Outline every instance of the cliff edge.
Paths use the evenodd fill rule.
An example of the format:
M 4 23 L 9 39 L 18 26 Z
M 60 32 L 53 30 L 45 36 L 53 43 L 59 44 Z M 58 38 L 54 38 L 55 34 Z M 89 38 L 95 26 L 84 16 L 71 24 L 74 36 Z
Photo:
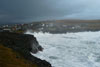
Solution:
M 24 61 L 27 61 L 28 62 L 30 66 L 25 65 L 23 66 L 26 67 L 51 67 L 51 64 L 48 62 L 44 60 L 42 60 L 30 54 L 30 52 L 35 53 L 39 52 L 37 51 L 42 51 L 43 49 L 39 44 L 35 37 L 33 35 L 25 34 L 14 33 L 8 32 L 0 32 L 0 52 L 2 55 L 0 55 L 1 58 L 3 54 L 4 54 L 5 58 L 9 56 L 15 57 L 12 59 L 14 60 L 15 58 L 15 60 L 21 57 L 22 57 L 24 58 L 20 60 L 21 63 L 26 63 Z M 10 62 L 11 61 L 10 65 L 11 63 L 13 66 L 13 63 L 11 59 L 12 58 L 8 58 L 6 59 L 11 60 L 5 63 L 4 60 L 0 60 L 0 64 L 1 62 L 6 64 Z M 20 66 L 20 63 L 18 67 L 24 67 L 22 66 Z M 25 60 L 23 61 L 21 62 L 21 60 Z M 13 61 L 16 62 L 18 61 Z M 5 66 L 8 67 L 10 66 Z M 8 53 L 9 52 L 11 53 Z M 11 54 L 13 55 L 10 55 Z

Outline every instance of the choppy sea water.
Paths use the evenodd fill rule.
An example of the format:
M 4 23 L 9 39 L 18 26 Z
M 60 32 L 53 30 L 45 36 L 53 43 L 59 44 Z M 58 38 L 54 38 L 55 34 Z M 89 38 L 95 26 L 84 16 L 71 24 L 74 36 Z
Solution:
M 42 59 L 44 59 L 48 61 L 52 64 L 53 67 L 100 67 L 100 31 L 96 32 L 82 32 L 74 33 L 58 34 L 43 33 L 39 32 L 41 33 L 33 33 L 27 32 L 27 34 L 32 34 L 36 37 L 39 42 L 40 46 L 41 44 L 43 48 L 44 46 L 44 51 L 42 52 L 38 52 L 40 53 L 34 54 L 34 55 Z

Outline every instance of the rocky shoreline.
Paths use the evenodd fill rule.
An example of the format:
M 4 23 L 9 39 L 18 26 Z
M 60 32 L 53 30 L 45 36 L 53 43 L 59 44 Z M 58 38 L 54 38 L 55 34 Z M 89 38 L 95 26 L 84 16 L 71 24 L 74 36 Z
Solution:
M 6 48 L 11 48 L 12 50 L 17 52 L 21 55 L 27 60 L 37 65 L 37 67 L 51 67 L 51 64 L 45 60 L 42 60 L 30 54 L 30 52 L 35 53 L 39 52 L 37 51 L 42 51 L 43 49 L 39 44 L 35 37 L 33 35 L 25 34 L 16 33 L 6 32 L 0 32 L 0 43 L 4 45 L 2 46 L 8 47 Z

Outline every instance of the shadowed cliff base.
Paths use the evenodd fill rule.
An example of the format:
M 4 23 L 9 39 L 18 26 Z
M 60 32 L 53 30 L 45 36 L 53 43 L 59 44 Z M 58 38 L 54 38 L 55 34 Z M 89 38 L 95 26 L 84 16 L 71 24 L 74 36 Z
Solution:
M 31 67 L 52 67 L 50 66 L 52 65 L 48 62 L 44 60 L 42 60 L 38 58 L 37 58 L 34 56 L 30 54 L 30 52 L 37 53 L 38 51 L 42 51 L 43 48 L 41 47 L 36 39 L 33 35 L 23 34 L 14 33 L 8 32 L 0 32 L 0 44 L 1 42 L 0 46 L 3 48 L 2 50 L 1 48 L 0 51 L 2 51 L 1 53 L 3 53 L 3 50 L 4 48 L 5 49 L 4 53 L 7 53 L 7 55 L 5 54 L 2 55 L 6 57 L 7 57 L 12 54 L 12 57 L 10 58 L 6 58 L 10 61 L 8 62 L 3 61 L 5 60 L 1 60 L 2 63 L 8 63 L 11 62 L 9 63 L 13 65 L 11 58 L 14 59 L 15 59 L 15 56 L 17 57 L 16 58 L 20 58 L 20 56 L 24 58 L 22 59 L 27 61 L 28 63 L 29 61 L 29 65 L 31 64 L 36 65 Z M 20 66 L 20 63 L 18 67 L 21 67 L 23 66 Z M 16 54 L 18 53 L 18 56 L 15 55 Z M 8 52 L 6 52 L 6 49 L 7 49 Z M 0 57 L 2 57 L 1 54 Z M 24 63 L 24 61 L 21 62 Z M 28 67 L 27 65 L 26 67 Z M 32 66 L 28 66 L 30 67 Z

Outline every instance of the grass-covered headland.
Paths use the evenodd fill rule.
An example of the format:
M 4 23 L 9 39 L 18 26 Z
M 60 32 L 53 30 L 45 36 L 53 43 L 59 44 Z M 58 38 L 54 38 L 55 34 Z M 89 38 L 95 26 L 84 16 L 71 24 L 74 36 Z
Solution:
M 30 52 L 35 53 L 39 52 L 37 51 L 42 51 L 42 48 L 39 44 L 35 37 L 32 35 L 18 33 L 6 32 L 0 32 L 0 67 L 51 67 L 51 64 L 48 62 L 44 60 L 42 60 L 30 54 Z M 33 49 L 32 47 L 33 45 Z
M 25 59 L 23 58 L 25 57 L 21 56 L 18 52 L 15 52 L 11 49 L 6 47 L 1 44 L 0 45 L 0 67 L 37 67 L 37 64 L 33 64 L 32 62 L 28 61 Z

